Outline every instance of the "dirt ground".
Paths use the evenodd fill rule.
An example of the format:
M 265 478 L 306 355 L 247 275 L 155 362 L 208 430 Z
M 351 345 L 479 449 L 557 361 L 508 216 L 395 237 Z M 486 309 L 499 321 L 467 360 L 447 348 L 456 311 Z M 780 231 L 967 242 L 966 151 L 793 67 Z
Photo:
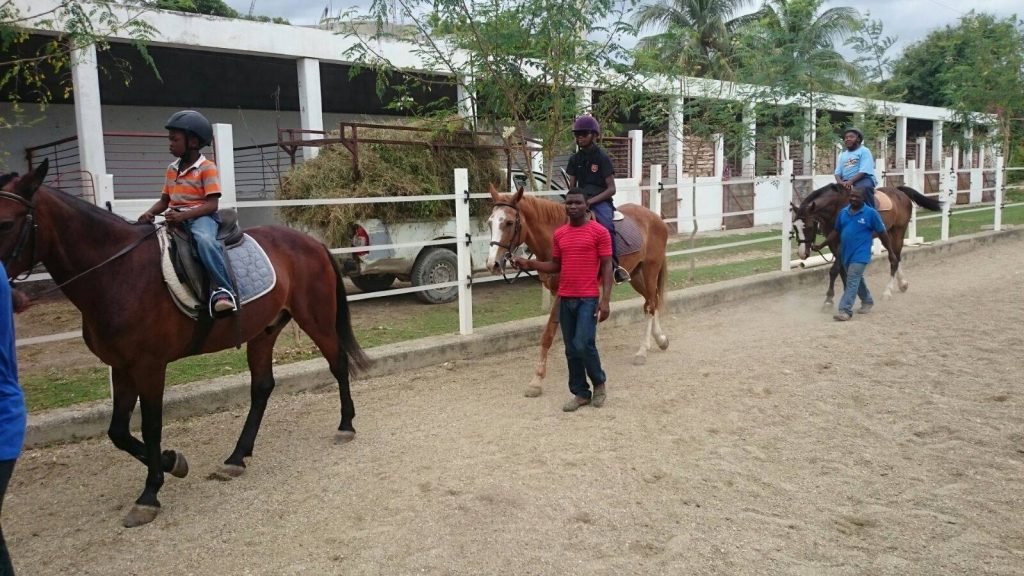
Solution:
M 1024 312 L 1020 259 L 1024 241 L 1004 241 L 990 249 L 909 268 L 910 291 L 845 324 L 818 311 L 823 286 L 665 319 L 672 346 L 638 369 L 629 365 L 641 326 L 602 330 L 598 339 L 610 380 L 607 405 L 564 415 L 565 370 L 559 345 L 553 351 L 546 394 L 533 400 L 521 396 L 534 359 L 532 349 L 354 383 L 358 439 L 342 447 L 331 444 L 338 417 L 337 392 L 273 397 L 248 473 L 228 483 L 208 477 L 232 447 L 245 415 L 239 410 L 166 425 L 165 446 L 187 453 L 193 472 L 184 481 L 169 477 L 160 495 L 165 509 L 153 524 L 129 530 L 119 524 L 145 479 L 143 467 L 102 440 L 26 452 L 17 465 L 4 509 L 4 531 L 19 574 L 474 574 L 1024 574 L 1024 393 L 1018 352 Z M 881 295 L 883 265 L 870 268 L 869 285 Z

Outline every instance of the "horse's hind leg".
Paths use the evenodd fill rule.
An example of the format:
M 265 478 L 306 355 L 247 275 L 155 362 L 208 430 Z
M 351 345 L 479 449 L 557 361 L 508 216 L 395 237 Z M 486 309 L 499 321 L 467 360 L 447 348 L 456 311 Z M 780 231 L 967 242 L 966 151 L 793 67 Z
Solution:
M 893 287 L 897 285 L 897 276 L 900 275 L 900 281 L 899 290 L 906 291 L 908 284 L 899 272 L 904 230 L 895 229 L 890 232 L 890 248 L 896 256 L 895 263 L 890 263 L 890 279 L 886 286 L 882 298 L 887 299 L 891 298 Z
M 525 397 L 539 397 L 542 393 L 542 387 L 543 381 L 546 376 L 546 364 L 549 351 L 559 324 L 560 299 L 556 296 L 554 299 L 547 323 L 541 337 L 540 355 L 535 369 L 535 373 L 524 393 Z
M 320 310 L 313 310 L 308 307 L 323 304 L 307 301 L 293 308 L 292 315 L 300 327 L 311 338 L 328 362 L 330 370 L 338 383 L 339 387 L 341 418 L 335 437 L 336 443 L 346 443 L 355 438 L 355 430 L 352 422 L 355 416 L 355 410 L 350 388 L 349 359 L 342 345 L 336 326 L 336 310 L 331 309 L 329 315 Z
M 241 433 L 234 450 L 219 469 L 221 473 L 230 477 L 237 477 L 245 471 L 246 466 L 244 458 L 251 456 L 256 438 L 270 397 L 275 385 L 272 369 L 273 365 L 273 348 L 279 334 L 288 321 L 287 315 L 247 343 L 247 361 L 251 376 L 251 399 L 250 408 Z

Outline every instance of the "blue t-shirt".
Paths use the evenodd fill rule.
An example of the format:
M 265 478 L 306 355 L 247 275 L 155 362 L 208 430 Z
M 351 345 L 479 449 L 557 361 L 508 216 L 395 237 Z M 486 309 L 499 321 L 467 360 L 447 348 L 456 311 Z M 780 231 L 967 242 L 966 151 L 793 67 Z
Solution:
M 16 459 L 20 454 L 24 439 L 26 424 L 26 410 L 23 393 L 18 383 L 11 290 L 7 280 L 7 272 L 0 262 L 0 318 L 0 461 Z
M 853 151 L 845 150 L 840 155 L 834 175 L 840 176 L 845 181 L 849 180 L 858 173 L 863 173 L 870 178 L 873 186 L 877 185 L 874 168 L 874 160 L 870 151 L 865 146 L 860 146 Z
M 851 207 L 848 205 L 841 210 L 836 220 L 836 229 L 840 231 L 840 250 L 844 266 L 854 263 L 868 264 L 871 259 L 871 250 L 874 234 L 884 233 L 886 229 L 879 213 L 873 208 L 865 204 L 855 214 L 851 214 Z

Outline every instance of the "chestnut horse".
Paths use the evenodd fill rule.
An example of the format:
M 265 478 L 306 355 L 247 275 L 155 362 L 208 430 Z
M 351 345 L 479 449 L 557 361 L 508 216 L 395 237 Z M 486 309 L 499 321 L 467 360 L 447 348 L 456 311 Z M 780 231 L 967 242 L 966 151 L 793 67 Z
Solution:
M 133 224 L 92 204 L 42 184 L 48 165 L 46 161 L 15 184 L 13 192 L 0 192 L 0 255 L 12 278 L 42 262 L 57 285 L 82 314 L 83 339 L 93 353 L 112 368 L 113 410 L 108 434 L 114 445 L 146 465 L 148 471 L 143 491 L 123 521 L 128 528 L 152 521 L 161 509 L 157 495 L 164 482 L 164 472 L 183 478 L 189 469 L 182 453 L 161 448 L 162 408 L 167 363 L 191 354 L 192 343 L 198 324 L 176 309 L 163 281 L 157 237 L 151 224 Z M 339 271 L 327 249 L 313 238 L 284 227 L 262 227 L 246 231 L 265 249 L 277 273 L 277 282 L 272 291 L 244 306 L 237 321 L 226 318 L 214 321 L 199 353 L 207 353 L 232 347 L 240 340 L 248 342 L 247 356 L 251 379 L 251 406 L 237 444 L 219 471 L 233 477 L 243 473 L 273 388 L 272 355 L 275 340 L 292 317 L 311 338 L 325 357 L 340 389 L 341 413 L 336 440 L 343 442 L 354 438 L 353 420 L 355 412 L 348 379 L 370 363 L 353 335 L 346 295 Z M 137 400 L 141 406 L 142 442 L 132 435 L 128 425 Z
M 514 195 L 500 195 L 492 185 L 489 190 L 494 203 L 488 222 L 492 236 L 486 267 L 499 275 L 510 253 L 523 243 L 541 261 L 551 260 L 553 236 L 556 229 L 569 221 L 562 203 L 525 195 L 521 186 Z M 618 206 L 619 211 L 635 222 L 642 236 L 642 244 L 640 250 L 631 254 L 620 255 L 619 264 L 631 273 L 631 286 L 646 299 L 644 305 L 647 322 L 639 349 L 634 358 L 634 365 L 645 364 L 652 334 L 660 349 L 666 350 L 670 342 L 660 327 L 659 311 L 663 303 L 668 271 L 665 253 L 669 230 L 663 220 L 649 209 L 633 204 Z M 546 375 L 546 360 L 559 322 L 557 293 L 559 279 L 558 275 L 540 274 L 541 280 L 555 298 L 541 340 L 540 356 L 533 379 L 524 393 L 529 397 L 539 396 L 542 392 L 541 385 Z
M 890 279 L 883 294 L 883 298 L 891 298 L 893 285 L 898 281 L 898 289 L 903 293 L 909 288 L 909 282 L 904 276 L 900 262 L 905 233 L 912 215 L 912 202 L 931 211 L 941 211 L 941 203 L 907 186 L 876 188 L 876 197 L 883 192 L 892 202 L 892 209 L 879 212 L 890 237 L 890 245 L 896 257 L 895 264 L 890 263 Z M 804 199 L 798 207 L 790 205 L 794 214 L 793 225 L 798 241 L 798 256 L 805 260 L 810 254 L 815 237 L 819 232 L 827 237 L 833 229 L 836 217 L 841 209 L 848 204 L 848 193 L 835 182 L 814 191 Z M 837 275 L 842 275 L 845 285 L 845 273 L 839 261 L 835 259 L 830 270 L 830 280 L 824 304 L 829 307 L 833 304 L 834 286 Z M 832 254 L 839 255 L 839 241 L 828 244 Z

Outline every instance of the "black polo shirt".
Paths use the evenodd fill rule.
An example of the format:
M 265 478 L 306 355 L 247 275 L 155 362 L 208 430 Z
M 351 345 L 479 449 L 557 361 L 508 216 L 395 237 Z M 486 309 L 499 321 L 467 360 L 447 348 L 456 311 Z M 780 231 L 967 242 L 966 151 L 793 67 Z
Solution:
M 607 187 L 605 181 L 608 176 L 614 176 L 614 169 L 610 158 L 604 150 L 595 144 L 588 150 L 581 149 L 569 157 L 566 171 L 569 176 L 576 178 L 577 186 L 583 189 L 588 199 L 604 191 Z

